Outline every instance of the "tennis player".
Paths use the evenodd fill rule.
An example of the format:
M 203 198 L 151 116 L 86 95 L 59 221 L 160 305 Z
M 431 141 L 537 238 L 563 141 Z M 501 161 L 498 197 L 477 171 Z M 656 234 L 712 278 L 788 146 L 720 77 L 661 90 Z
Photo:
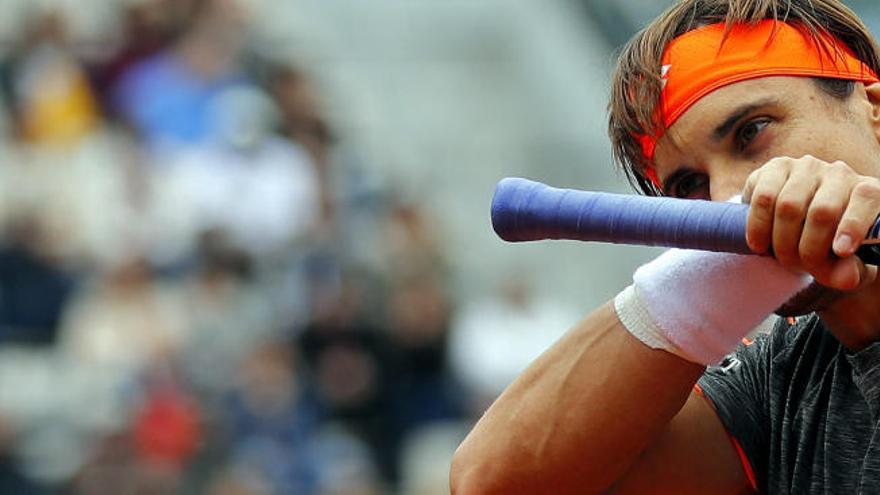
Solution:
M 746 235 L 750 247 L 768 257 L 672 250 L 636 270 L 631 286 L 582 321 L 539 358 L 492 405 L 454 455 L 451 477 L 453 493 L 546 494 L 585 493 L 880 493 L 880 285 L 875 268 L 852 256 L 880 211 L 880 62 L 875 42 L 861 20 L 837 0 L 684 0 L 674 5 L 633 38 L 623 49 L 613 78 L 609 127 L 616 158 L 644 193 L 722 201 L 739 194 L 751 205 Z M 779 308 L 800 318 L 782 318 L 774 330 L 750 343 L 741 342 L 750 330 Z

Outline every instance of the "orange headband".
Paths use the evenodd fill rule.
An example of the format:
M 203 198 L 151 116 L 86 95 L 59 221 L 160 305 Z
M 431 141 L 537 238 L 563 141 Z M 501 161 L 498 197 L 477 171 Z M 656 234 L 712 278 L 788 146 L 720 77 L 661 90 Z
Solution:
M 662 58 L 662 74 L 664 84 L 656 114 L 662 129 L 667 129 L 685 112 L 700 99 L 715 90 L 730 84 L 750 79 L 772 76 L 801 76 L 824 77 L 873 83 L 879 80 L 871 69 L 855 57 L 845 44 L 830 34 L 821 34 L 817 41 L 797 28 L 780 21 L 765 20 L 753 25 L 735 24 L 726 36 L 724 23 L 710 25 L 687 32 L 669 43 Z M 662 130 L 656 135 L 637 135 L 644 157 L 652 163 L 657 140 L 664 134 Z M 659 181 L 654 166 L 647 166 L 646 177 L 659 186 Z

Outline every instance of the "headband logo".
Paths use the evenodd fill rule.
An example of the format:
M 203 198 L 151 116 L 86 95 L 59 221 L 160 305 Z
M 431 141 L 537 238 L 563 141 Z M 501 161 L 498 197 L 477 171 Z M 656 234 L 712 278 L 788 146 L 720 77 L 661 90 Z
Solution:
M 663 65 L 661 68 L 661 90 L 665 88 L 668 81 L 668 73 L 671 68 L 671 64 L 667 64 L 669 65 Z

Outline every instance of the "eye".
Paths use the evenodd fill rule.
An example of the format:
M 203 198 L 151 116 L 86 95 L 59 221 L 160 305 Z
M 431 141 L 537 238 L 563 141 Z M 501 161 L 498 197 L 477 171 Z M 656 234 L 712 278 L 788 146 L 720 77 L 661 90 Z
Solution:
M 763 117 L 750 120 L 746 122 L 735 131 L 735 143 L 738 149 L 742 150 L 746 149 L 749 145 L 770 123 L 770 119 Z
M 668 189 L 671 196 L 682 199 L 709 199 L 708 188 L 709 181 L 707 175 L 700 173 L 687 173 L 675 179 Z

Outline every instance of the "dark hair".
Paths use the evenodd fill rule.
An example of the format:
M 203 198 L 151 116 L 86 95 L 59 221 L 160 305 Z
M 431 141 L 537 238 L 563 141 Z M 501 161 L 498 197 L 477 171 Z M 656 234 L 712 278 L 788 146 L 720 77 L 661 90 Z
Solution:
M 845 99 L 853 93 L 855 88 L 855 82 L 851 80 L 847 80 L 828 78 L 812 78 L 820 90 L 830 96 L 837 99 Z
M 814 37 L 826 33 L 838 38 L 863 62 L 876 73 L 880 73 L 880 59 L 877 46 L 867 27 L 851 10 L 838 0 L 682 0 L 667 10 L 638 33 L 622 48 L 612 79 L 609 107 L 609 131 L 615 159 L 632 185 L 647 195 L 660 195 L 661 191 L 645 175 L 646 162 L 635 135 L 659 132 L 661 124 L 652 117 L 661 94 L 661 80 L 659 72 L 663 52 L 668 43 L 678 36 L 701 26 L 723 22 L 729 27 L 739 23 L 756 23 L 765 19 L 777 19 L 799 27 Z M 816 82 L 823 92 L 836 98 L 845 98 L 854 91 L 854 82 L 817 77 Z

